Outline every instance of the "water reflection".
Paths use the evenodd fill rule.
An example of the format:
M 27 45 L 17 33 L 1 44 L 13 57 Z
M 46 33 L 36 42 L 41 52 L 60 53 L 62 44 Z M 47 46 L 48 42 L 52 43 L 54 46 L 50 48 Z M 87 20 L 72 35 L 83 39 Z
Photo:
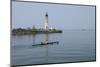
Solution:
M 13 38 L 12 41 L 12 46 L 11 48 L 12 50 L 11 57 L 12 55 L 11 60 L 12 61 L 11 64 L 14 65 L 19 65 L 36 64 L 53 63 L 67 62 L 84 61 L 90 61 L 95 60 L 95 31 L 64 31 L 64 33 L 62 34 L 54 33 L 56 34 L 41 34 L 31 35 L 15 36 L 11 37 Z M 48 40 L 48 42 L 52 42 L 59 41 L 59 45 L 55 44 L 41 45 L 36 46 L 32 46 L 32 45 L 41 43 L 41 41 L 46 41 L 44 40 Z
M 34 33 L 33 38 L 33 44 L 35 44 L 35 40 L 36 36 Z
M 43 48 L 45 49 L 45 51 L 44 55 L 45 53 L 44 57 L 44 61 L 48 62 L 48 60 L 49 54 L 48 56 L 49 52 L 49 47 L 50 45 L 54 45 L 54 44 L 58 45 L 60 43 L 49 44 L 41 45 L 37 45 L 36 41 L 35 37 L 36 39 L 36 35 L 33 35 L 33 44 L 36 45 L 32 47 L 34 48 L 38 47 Z M 50 41 L 49 37 L 50 39 L 50 35 L 48 34 L 43 34 L 45 35 L 41 37 L 45 37 L 41 40 L 43 41 L 39 40 L 42 42 L 52 42 L 54 41 Z M 40 44 L 41 44 L 41 43 L 40 42 Z
M 40 39 L 37 37 L 35 36 L 37 35 L 33 35 L 33 45 L 31 46 L 35 47 L 39 47 L 37 46 L 41 47 L 46 45 L 50 45 L 59 44 L 59 41 L 51 41 L 49 38 L 49 34 L 44 34 L 44 36 L 40 36 L 43 38 L 41 39 Z M 39 40 L 35 39 L 38 38 Z M 38 42 L 37 43 L 37 41 L 38 41 Z

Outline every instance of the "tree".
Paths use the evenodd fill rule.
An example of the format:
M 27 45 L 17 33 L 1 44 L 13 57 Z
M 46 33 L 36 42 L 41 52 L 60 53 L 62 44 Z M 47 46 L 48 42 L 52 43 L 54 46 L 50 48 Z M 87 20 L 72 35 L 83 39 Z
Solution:
M 56 31 L 55 27 L 54 29 L 53 27 L 52 31 Z
M 33 25 L 32 30 L 33 32 L 37 31 L 36 27 Z

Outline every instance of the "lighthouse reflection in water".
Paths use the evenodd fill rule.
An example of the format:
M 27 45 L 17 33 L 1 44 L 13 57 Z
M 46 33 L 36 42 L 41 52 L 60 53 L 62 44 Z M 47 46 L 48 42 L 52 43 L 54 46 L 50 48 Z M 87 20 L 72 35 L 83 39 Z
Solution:
M 62 33 L 50 34 L 46 34 L 30 35 L 16 36 L 12 36 L 12 45 L 11 49 L 13 50 L 11 54 L 12 59 L 11 60 L 13 65 L 19 65 L 36 64 L 40 64 L 53 63 L 70 62 L 88 61 L 95 61 L 95 31 L 73 31 L 69 30 L 71 31 L 65 31 Z M 59 44 L 42 45 L 38 46 L 33 46 L 31 45 L 36 44 L 44 41 L 46 40 L 51 42 L 54 41 L 59 41 Z

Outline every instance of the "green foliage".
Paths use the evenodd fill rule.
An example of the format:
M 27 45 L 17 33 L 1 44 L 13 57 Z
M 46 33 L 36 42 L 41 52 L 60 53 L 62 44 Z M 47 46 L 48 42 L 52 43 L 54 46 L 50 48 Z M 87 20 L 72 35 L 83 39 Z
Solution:
M 33 32 L 36 32 L 37 30 L 35 26 L 33 26 L 32 29 Z

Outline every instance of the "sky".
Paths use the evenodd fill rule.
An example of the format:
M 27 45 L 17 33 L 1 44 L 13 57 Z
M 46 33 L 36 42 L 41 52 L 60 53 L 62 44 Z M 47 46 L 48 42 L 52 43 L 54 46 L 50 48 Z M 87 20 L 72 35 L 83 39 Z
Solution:
M 54 4 L 40 3 L 26 2 L 22 2 L 12 1 L 12 28 L 20 28 L 18 27 L 26 28 L 30 27 L 30 29 L 33 25 L 38 28 L 42 28 L 44 27 L 45 17 L 46 11 L 48 14 L 48 20 L 49 28 L 51 27 L 59 29 L 95 29 L 95 7 L 93 6 L 84 6 L 74 5 L 70 5 Z

